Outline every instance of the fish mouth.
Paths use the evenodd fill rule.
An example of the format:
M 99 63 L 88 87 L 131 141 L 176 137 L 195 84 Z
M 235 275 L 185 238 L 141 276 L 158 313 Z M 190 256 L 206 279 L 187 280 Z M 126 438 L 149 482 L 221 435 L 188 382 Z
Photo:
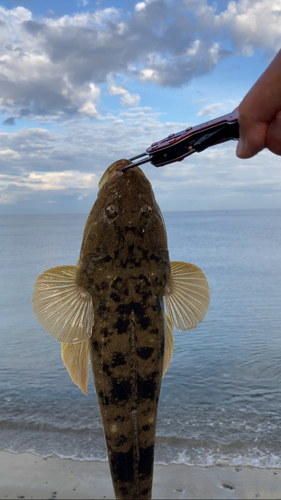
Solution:
M 104 184 L 113 177 L 122 175 L 133 167 L 134 171 L 140 174 L 145 177 L 145 175 L 141 169 L 133 164 L 130 160 L 122 159 L 119 160 L 111 164 L 104 173 L 100 180 L 98 186 L 100 190 Z M 129 167 L 124 170 L 125 171 L 122 170 L 126 167 Z
M 98 185 L 99 189 L 105 184 L 108 180 L 117 175 L 122 175 L 122 168 L 123 168 L 131 163 L 129 160 L 123 159 L 121 159 L 111 164 L 104 173 L 101 178 Z

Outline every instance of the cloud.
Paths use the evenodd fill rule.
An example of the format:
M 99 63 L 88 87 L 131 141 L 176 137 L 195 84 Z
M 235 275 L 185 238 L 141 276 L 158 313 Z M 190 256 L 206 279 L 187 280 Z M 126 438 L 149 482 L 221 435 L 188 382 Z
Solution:
M 82 114 L 88 115 L 89 117 L 93 118 L 97 117 L 98 113 L 96 108 L 96 104 L 98 99 L 100 95 L 100 90 L 94 83 L 90 83 L 85 90 L 79 91 L 77 92 L 77 96 L 78 100 L 82 101 L 83 103 L 81 107 L 80 107 L 78 111 Z
M 12 159 L 16 159 L 16 160 L 20 159 L 20 155 L 18 151 L 13 150 L 9 148 L 5 148 L 7 149 L 0 149 L 0 156 L 2 160 L 2 161 L 6 159 L 4 158 Z
M 146 1 L 138 2 L 135 6 L 136 13 L 137 12 L 139 12 L 143 10 L 150 4 L 154 1 L 156 0 L 144 0 Z
M 30 173 L 24 180 L 20 179 L 20 185 L 24 184 L 28 188 L 38 191 L 57 190 L 63 190 L 72 187 L 85 189 L 95 189 L 98 184 L 98 179 L 96 174 L 82 174 L 79 172 L 48 172 L 43 174 L 41 173 Z M 14 180 L 12 181 L 16 184 Z
M 212 115 L 216 114 L 218 111 L 222 109 L 222 104 L 220 103 L 213 103 L 215 104 L 208 105 L 202 108 L 197 114 L 198 117 Z
M 78 171 L 88 173 L 96 172 L 100 176 L 108 165 L 119 158 L 133 156 L 141 152 L 149 146 L 153 137 L 160 138 L 167 136 L 173 128 L 183 129 L 184 124 L 160 123 L 159 114 L 147 108 L 134 107 L 102 120 L 93 122 L 70 120 L 64 124 L 58 124 L 50 130 L 38 127 L 15 130 L 0 133 L 0 152 L 3 156 L 1 160 L 1 172 L 6 174 L 17 175 L 24 172 Z
M 123 86 L 117 86 L 114 81 L 110 78 L 109 85 L 109 93 L 112 95 L 120 95 L 121 97 L 120 102 L 122 106 L 132 106 L 130 107 L 138 106 L 140 101 L 140 95 L 138 94 L 130 94 L 127 89 Z
M 229 2 L 225 11 L 215 18 L 215 23 L 219 29 L 228 29 L 233 45 L 240 52 L 245 55 L 252 55 L 255 49 L 261 49 L 268 48 L 277 51 L 281 48 L 281 4 L 280 0 L 265 2 L 262 0 L 239 0 L 238 2 L 232 1 Z
M 58 204 L 63 196 L 74 199 L 79 203 L 90 195 L 97 191 L 98 182 L 98 178 L 95 173 L 85 174 L 75 171 L 67 171 L 63 172 L 51 172 L 39 173 L 35 172 L 24 175 L 17 175 L 13 176 L 8 174 L 0 174 L 0 205 L 13 205 L 25 202 L 30 199 L 33 201 L 40 195 L 41 198 L 39 212 L 43 203 L 54 203 Z
M 234 110 L 239 104 L 239 100 L 228 99 L 218 103 L 212 103 L 203 107 L 202 109 L 195 115 L 199 117 L 206 116 L 217 116 L 218 114 L 222 115 L 226 114 L 230 112 L 230 110 Z M 201 100 L 197 100 L 196 102 L 198 103 L 206 101 L 206 97 L 203 101 Z
M 113 7 L 56 17 L 34 17 L 29 9 L 19 7 L 9 10 L 0 6 L 0 110 L 6 118 L 2 125 L 20 125 L 20 118 L 36 121 L 36 127 L 30 128 L 4 130 L 0 135 L 1 177 L 0 182 L 1 205 L 36 208 L 44 204 L 62 206 L 61 210 L 88 210 L 97 188 L 95 183 L 107 166 L 118 158 L 131 157 L 144 151 L 151 143 L 186 127 L 186 123 L 163 123 L 165 117 L 149 108 L 141 107 L 141 89 L 149 90 L 152 86 L 178 88 L 188 84 L 193 78 L 210 73 L 224 59 L 240 53 L 246 57 L 258 48 L 261 52 L 276 51 L 281 45 L 280 1 L 240 0 L 220 3 L 220 9 L 204 0 L 146 0 L 135 3 L 135 8 L 128 11 Z M 265 153 L 247 163 L 247 167 L 234 157 L 234 144 L 193 156 L 182 163 L 158 170 L 149 164 L 143 168 L 153 183 L 160 203 L 164 201 L 168 209 L 198 209 L 206 207 L 206 201 L 231 195 L 231 185 L 238 197 L 248 190 L 261 191 L 263 184 L 275 200 L 281 193 L 280 170 L 277 159 Z M 215 113 L 223 114 L 236 106 L 231 101 L 213 102 L 209 96 L 202 104 L 197 116 L 210 116 Z M 109 111 L 105 99 L 109 94 L 120 99 L 121 108 L 117 111 Z M 268 170 L 265 175 L 262 168 L 266 162 Z
M 66 119 L 83 116 L 99 120 L 99 104 L 101 85 L 117 75 L 125 75 L 129 79 L 150 82 L 163 87 L 179 87 L 186 84 L 193 78 L 211 72 L 219 62 L 236 52 L 248 55 L 256 48 L 276 51 L 281 45 L 280 0 L 269 2 L 258 0 L 246 0 L 230 1 L 225 9 L 218 13 L 213 5 L 209 6 L 205 0 L 182 0 L 176 1 L 147 0 L 136 3 L 133 13 L 112 7 L 53 18 L 49 17 L 34 18 L 28 9 L 19 6 L 10 10 L 0 7 L 0 64 L 1 68 L 0 85 L 0 109 L 16 117 L 25 117 L 43 120 Z M 134 106 L 139 104 L 139 95 L 127 93 L 120 94 L 122 106 Z M 229 44 L 229 37 L 232 41 L 232 48 Z
M 4 183 L 11 183 L 16 186 L 36 191 L 61 190 L 66 189 L 70 187 L 83 188 L 87 187 L 92 189 L 97 187 L 97 178 L 95 174 L 89 174 L 87 175 L 76 172 L 51 172 L 41 173 L 33 172 L 24 176 L 14 176 L 7 174 L 1 174 L 1 181 Z
M 218 62 L 227 57 L 231 54 L 228 49 L 224 49 L 222 45 L 218 43 L 212 43 L 211 41 L 195 40 L 187 48 L 183 42 L 183 50 L 177 50 L 168 59 L 156 52 L 147 54 L 145 68 L 140 70 L 138 76 L 143 82 L 151 81 L 161 86 L 177 87 L 187 83 L 193 78 L 206 74 L 212 71 Z M 171 47 L 173 46 L 171 40 Z
M 0 133 L 0 156 L 1 160 L 0 181 L 0 188 L 1 204 L 10 210 L 20 211 L 25 209 L 27 212 L 34 211 L 46 210 L 45 203 L 56 202 L 57 210 L 66 211 L 89 211 L 97 190 L 95 186 L 106 168 L 118 158 L 130 158 L 142 152 L 151 144 L 152 138 L 161 138 L 167 136 L 171 130 L 182 130 L 185 124 L 181 123 L 161 123 L 159 119 L 160 115 L 149 108 L 136 107 L 131 109 L 127 109 L 104 120 L 94 122 L 70 120 L 66 124 L 58 124 L 50 130 L 36 128 L 13 130 L 9 133 L 4 132 Z M 149 164 L 148 169 L 150 175 L 159 175 L 158 171 Z
M 169 165 L 159 171 L 157 177 L 153 178 L 152 182 L 158 202 L 165 204 L 166 210 L 188 210 L 221 209 L 258 208 L 280 207 L 281 183 L 281 175 L 278 157 L 265 150 L 260 154 L 250 160 L 242 161 L 236 158 L 234 153 L 235 143 L 231 141 L 222 145 L 217 146 L 202 153 L 192 155 L 182 162 Z M 266 163 L 268 169 L 263 169 Z
M 0 211 L 41 211 L 66 212 L 89 212 L 97 194 L 97 183 L 106 168 L 118 158 L 129 158 L 145 150 L 151 144 L 151 138 L 160 139 L 167 136 L 170 132 L 184 129 L 185 123 L 161 123 L 159 114 L 144 108 L 135 108 L 131 110 L 125 110 L 107 120 L 92 123 L 71 121 L 63 128 L 59 125 L 53 130 L 36 129 L 14 130 L 10 134 L 4 133 L 0 134 L 0 153 L 1 163 L 0 186 Z M 157 169 L 149 163 L 141 167 L 152 183 L 158 203 L 167 210 L 193 210 L 246 207 L 261 206 L 279 206 L 281 193 L 281 173 L 278 157 L 264 151 L 253 159 L 243 162 L 235 157 L 235 143 L 231 142 L 212 148 L 200 154 L 196 153 L 181 162 Z
M 6 120 L 4 120 L 2 124 L 4 125 L 8 125 L 12 126 L 15 125 L 15 117 L 11 117 L 7 118 Z

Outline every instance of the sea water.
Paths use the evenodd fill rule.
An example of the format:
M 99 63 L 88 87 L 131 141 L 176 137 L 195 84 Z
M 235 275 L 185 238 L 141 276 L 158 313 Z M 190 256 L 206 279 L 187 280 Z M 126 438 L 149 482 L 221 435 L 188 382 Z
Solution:
M 175 343 L 173 357 L 162 384 L 158 416 L 155 461 L 163 463 L 174 462 L 207 466 L 216 464 L 251 465 L 262 467 L 281 467 L 281 226 L 281 210 L 254 210 L 246 211 L 182 212 L 164 213 L 167 230 L 171 260 L 180 260 L 190 262 L 202 268 L 209 282 L 211 298 L 210 307 L 204 321 L 194 330 L 186 332 L 174 331 Z M 30 451 L 45 457 L 53 455 L 84 460 L 106 460 L 106 451 L 91 371 L 87 397 L 73 384 L 61 360 L 60 344 L 46 334 L 33 315 L 31 301 L 34 280 L 43 270 L 60 265 L 75 264 L 78 257 L 87 214 L 54 215 L 0 215 L 0 332 L 1 338 L 0 387 L 0 449 L 16 452 Z

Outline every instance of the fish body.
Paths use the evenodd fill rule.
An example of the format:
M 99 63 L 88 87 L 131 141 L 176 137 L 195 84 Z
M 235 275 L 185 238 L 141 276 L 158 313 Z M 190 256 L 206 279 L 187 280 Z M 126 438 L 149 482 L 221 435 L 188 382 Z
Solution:
M 33 298 L 34 312 L 44 328 L 54 337 L 62 342 L 62 358 L 74 382 L 86 393 L 88 378 L 88 361 L 90 356 L 95 386 L 105 435 L 112 478 L 116 499 L 151 499 L 155 435 L 158 403 L 162 377 L 171 359 L 173 347 L 173 326 L 179 329 L 190 329 L 203 319 L 209 304 L 209 288 L 203 272 L 194 265 L 182 263 L 170 263 L 164 222 L 149 182 L 138 167 L 121 173 L 118 168 L 130 164 L 128 160 L 120 160 L 109 167 L 101 179 L 98 197 L 90 213 L 85 227 L 79 260 L 76 266 L 64 266 L 46 271 L 37 278 Z M 168 311 L 164 311 L 164 296 Z
M 82 244 L 78 276 L 82 286 L 88 291 L 93 299 L 95 323 L 90 341 L 90 355 L 97 396 L 99 401 L 116 498 L 150 498 L 151 493 L 156 420 L 158 401 L 162 377 L 164 345 L 164 312 L 163 297 L 170 270 L 166 233 L 150 184 L 142 172 L 133 170 L 122 175 L 122 183 L 119 175 L 115 175 L 101 187 L 98 199 L 90 213 Z

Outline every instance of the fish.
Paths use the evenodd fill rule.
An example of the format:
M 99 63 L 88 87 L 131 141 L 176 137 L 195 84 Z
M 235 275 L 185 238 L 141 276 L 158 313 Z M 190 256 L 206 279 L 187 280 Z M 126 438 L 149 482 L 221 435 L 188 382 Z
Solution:
M 54 267 L 39 275 L 35 282 L 32 300 L 34 314 L 47 333 L 60 342 L 62 359 L 73 382 L 87 395 L 90 358 L 95 387 L 103 426 L 114 492 L 117 499 L 150 499 L 152 494 L 155 437 L 157 413 L 161 382 L 172 357 L 174 340 L 173 328 L 182 331 L 193 329 L 204 317 L 209 307 L 210 295 L 208 282 L 202 270 L 193 264 L 178 261 L 170 263 L 165 224 L 150 183 L 140 168 L 135 167 L 122 172 L 123 167 L 130 164 L 129 160 L 122 159 L 115 162 L 105 171 L 99 183 L 98 195 L 86 222 L 80 254 L 76 265 Z

